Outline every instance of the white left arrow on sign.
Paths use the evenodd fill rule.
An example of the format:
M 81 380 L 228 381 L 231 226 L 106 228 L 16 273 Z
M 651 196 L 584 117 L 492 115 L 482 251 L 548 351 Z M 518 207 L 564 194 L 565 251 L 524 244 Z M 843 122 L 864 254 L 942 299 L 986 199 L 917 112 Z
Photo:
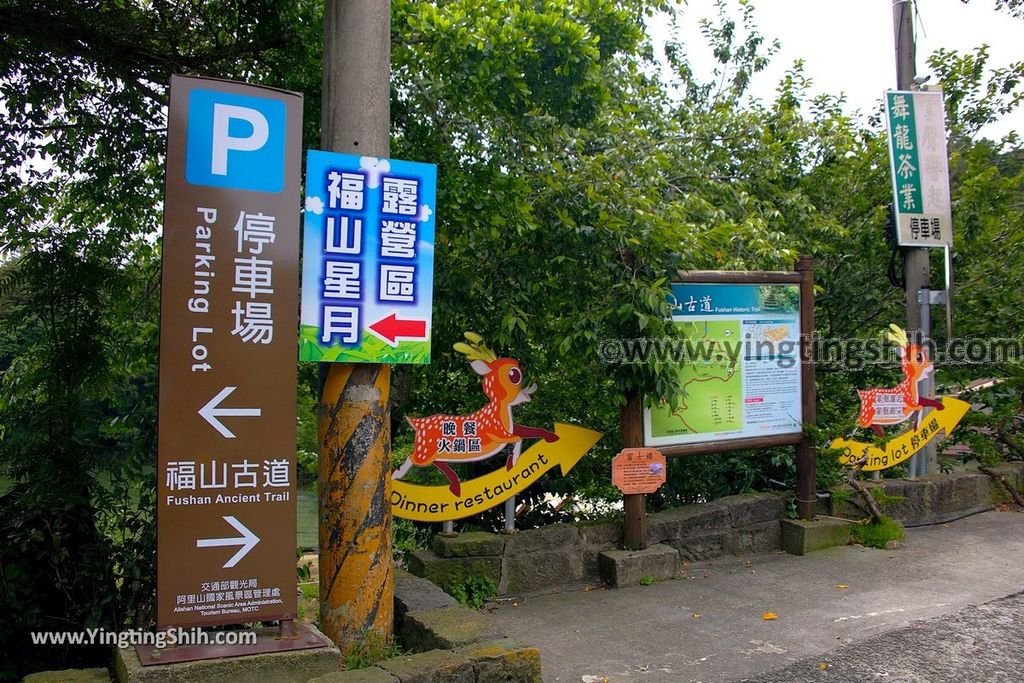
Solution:
M 195 542 L 197 547 L 219 547 L 239 545 L 239 549 L 223 566 L 223 568 L 232 568 L 254 547 L 260 542 L 260 538 L 240 522 L 233 516 L 223 516 L 223 519 L 243 535 L 241 537 L 227 538 L 199 539 Z
M 220 403 L 235 391 L 237 387 L 231 386 L 223 389 L 197 412 L 202 417 L 224 437 L 229 439 L 236 438 L 234 433 L 227 428 L 218 418 L 223 417 L 257 417 L 261 415 L 261 408 L 219 408 Z

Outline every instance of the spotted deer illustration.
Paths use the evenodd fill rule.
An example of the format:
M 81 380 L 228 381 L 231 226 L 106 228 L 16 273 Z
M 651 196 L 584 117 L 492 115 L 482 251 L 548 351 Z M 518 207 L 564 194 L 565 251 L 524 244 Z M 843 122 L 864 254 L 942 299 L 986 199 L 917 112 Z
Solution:
M 392 473 L 395 480 L 404 477 L 412 466 L 423 467 L 433 465 L 443 472 L 450 482 L 449 490 L 456 496 L 461 496 L 460 480 L 448 463 L 481 461 L 495 455 L 509 444 L 518 444 L 523 438 L 541 438 L 548 442 L 555 442 L 560 437 L 542 428 L 533 428 L 513 423 L 512 407 L 528 402 L 537 388 L 536 384 L 522 388 L 523 373 L 518 361 L 510 358 L 500 358 L 484 344 L 483 338 L 473 332 L 465 332 L 468 343 L 458 342 L 452 348 L 466 356 L 473 370 L 482 377 L 483 390 L 490 403 L 468 416 L 436 415 L 419 418 L 406 418 L 415 433 L 413 452 L 401 467 Z M 518 448 L 513 448 L 506 461 L 506 467 L 511 471 L 518 455 Z
M 934 368 L 933 363 L 929 358 L 925 347 L 910 342 L 905 331 L 893 323 L 884 336 L 897 345 L 904 377 L 903 381 L 894 388 L 858 390 L 860 401 L 860 409 L 858 417 L 858 425 L 863 428 L 871 428 L 878 437 L 885 437 L 881 426 L 901 423 L 912 417 L 914 428 L 918 424 L 923 408 L 930 407 L 941 411 L 944 407 L 940 401 L 921 396 L 919 392 L 919 383 L 932 373 Z

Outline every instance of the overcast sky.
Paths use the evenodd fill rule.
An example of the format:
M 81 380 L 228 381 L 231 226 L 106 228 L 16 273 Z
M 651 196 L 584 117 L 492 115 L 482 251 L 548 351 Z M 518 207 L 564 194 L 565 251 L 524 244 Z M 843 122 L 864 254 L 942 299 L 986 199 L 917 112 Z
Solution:
M 896 87 L 892 22 L 892 0 L 755 0 L 757 26 L 768 39 L 777 38 L 782 45 L 770 68 L 756 77 L 751 94 L 765 100 L 773 99 L 775 87 L 785 71 L 799 58 L 805 60 L 805 74 L 814 81 L 813 92 L 846 93 L 851 110 L 871 111 L 880 100 L 883 90 Z M 927 73 L 926 58 L 939 47 L 967 52 L 984 43 L 990 46 L 989 66 L 1001 66 L 1024 59 L 1024 21 L 994 9 L 995 0 L 974 0 L 966 5 L 959 0 L 918 0 L 918 20 L 915 27 L 918 75 Z M 684 15 L 681 37 L 696 71 L 706 76 L 713 66 L 713 59 L 699 32 L 698 20 L 702 17 L 715 18 L 714 0 L 689 0 Z M 998 138 L 1012 129 L 1024 136 L 1024 111 L 1020 110 L 984 131 L 987 136 Z M 664 40 L 665 27 L 651 26 L 655 41 Z M 736 7 L 736 0 L 729 0 L 729 6 Z

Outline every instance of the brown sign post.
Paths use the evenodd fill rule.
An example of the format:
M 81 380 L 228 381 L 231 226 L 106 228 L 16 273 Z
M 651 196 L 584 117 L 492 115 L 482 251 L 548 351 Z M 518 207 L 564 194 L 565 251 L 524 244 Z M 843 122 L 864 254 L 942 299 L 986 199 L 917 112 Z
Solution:
M 294 618 L 297 612 L 295 559 L 296 537 L 296 343 L 302 95 L 218 80 L 174 76 L 171 81 L 164 219 L 161 307 L 157 519 L 158 532 L 157 621 L 160 628 L 211 625 Z

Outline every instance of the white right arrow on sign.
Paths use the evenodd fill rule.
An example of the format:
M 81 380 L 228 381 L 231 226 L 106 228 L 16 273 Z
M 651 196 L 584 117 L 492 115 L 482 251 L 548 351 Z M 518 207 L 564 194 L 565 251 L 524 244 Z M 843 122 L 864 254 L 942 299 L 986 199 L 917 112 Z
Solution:
M 238 545 L 242 547 L 224 564 L 222 568 L 232 568 L 254 547 L 260 542 L 260 538 L 240 522 L 233 516 L 223 516 L 223 519 L 243 535 L 241 537 L 227 538 L 199 539 L 195 542 L 197 547 L 220 547 Z

